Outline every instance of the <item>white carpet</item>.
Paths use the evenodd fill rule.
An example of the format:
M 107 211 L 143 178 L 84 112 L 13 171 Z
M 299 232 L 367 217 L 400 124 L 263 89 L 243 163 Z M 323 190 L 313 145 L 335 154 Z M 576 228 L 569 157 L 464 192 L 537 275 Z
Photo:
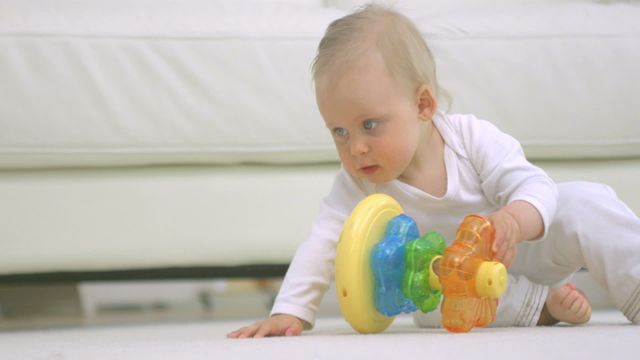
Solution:
M 247 322 L 201 322 L 59 329 L 0 333 L 0 359 L 56 359 L 229 359 L 379 359 L 397 360 L 406 359 L 481 359 L 485 358 L 496 359 L 508 358 L 523 359 L 594 359 L 603 360 L 637 358 L 637 350 L 640 343 L 640 326 L 631 325 L 619 312 L 601 310 L 594 313 L 592 320 L 588 325 L 577 327 L 561 326 L 529 328 L 492 328 L 475 330 L 467 334 L 452 334 L 440 329 L 419 329 L 414 327 L 409 317 L 399 317 L 385 333 L 374 335 L 357 335 L 341 318 L 320 318 L 315 329 L 297 338 L 225 339 L 225 333 L 245 324 Z

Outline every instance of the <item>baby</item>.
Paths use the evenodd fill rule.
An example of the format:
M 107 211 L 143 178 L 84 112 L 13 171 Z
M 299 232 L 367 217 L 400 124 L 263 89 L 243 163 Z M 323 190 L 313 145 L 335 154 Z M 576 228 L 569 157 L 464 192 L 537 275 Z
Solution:
M 317 104 L 324 120 L 333 137 L 342 165 L 330 193 L 325 199 L 308 239 L 299 248 L 290 266 L 269 318 L 228 334 L 232 338 L 296 335 L 313 326 L 319 304 L 333 277 L 336 246 L 344 222 L 359 201 L 372 193 L 385 193 L 396 199 L 408 215 L 415 219 L 421 232 L 438 231 L 449 241 L 453 241 L 456 228 L 463 217 L 473 213 L 486 215 L 496 229 L 494 248 L 497 258 L 509 268 L 509 286 L 500 301 L 494 326 L 524 326 L 549 325 L 561 321 L 576 324 L 588 322 L 592 309 L 584 295 L 566 280 L 577 270 L 585 266 L 599 283 L 607 288 L 615 304 L 631 322 L 640 324 L 640 221 L 606 185 L 579 182 L 556 185 L 544 171 L 527 162 L 519 143 L 490 124 L 471 115 L 453 115 L 438 111 L 439 94 L 433 58 L 423 38 L 411 21 L 393 10 L 376 5 L 369 5 L 359 11 L 333 22 L 320 43 L 313 67 Z M 440 313 L 423 314 L 416 312 L 414 322 L 421 327 L 439 327 Z

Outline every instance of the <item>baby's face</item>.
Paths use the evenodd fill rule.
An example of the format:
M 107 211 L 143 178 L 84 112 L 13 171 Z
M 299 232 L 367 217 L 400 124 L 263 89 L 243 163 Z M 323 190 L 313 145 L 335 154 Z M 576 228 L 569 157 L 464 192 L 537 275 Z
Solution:
M 391 78 L 380 55 L 376 52 L 371 52 L 351 66 L 339 80 L 335 81 L 329 86 L 318 86 L 316 92 L 318 105 L 327 127 L 331 132 L 343 166 L 352 176 L 378 183 L 391 181 L 399 177 L 415 164 L 414 158 L 419 145 L 421 129 L 424 124 L 418 117 L 418 109 L 417 98 L 410 96 L 400 83 Z

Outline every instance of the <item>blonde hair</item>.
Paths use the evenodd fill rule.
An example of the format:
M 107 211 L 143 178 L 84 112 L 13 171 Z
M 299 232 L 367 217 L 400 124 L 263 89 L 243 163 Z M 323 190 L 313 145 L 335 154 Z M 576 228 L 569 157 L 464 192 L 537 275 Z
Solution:
M 367 4 L 358 11 L 334 21 L 329 25 L 318 47 L 317 54 L 312 65 L 313 78 L 316 85 L 339 78 L 348 65 L 368 51 L 372 49 L 379 51 L 391 76 L 396 79 L 400 80 L 403 85 L 408 86 L 412 96 L 422 85 L 427 84 L 437 99 L 440 92 L 436 79 L 435 64 L 431 53 L 424 39 L 414 24 L 406 17 L 388 7 L 376 4 Z

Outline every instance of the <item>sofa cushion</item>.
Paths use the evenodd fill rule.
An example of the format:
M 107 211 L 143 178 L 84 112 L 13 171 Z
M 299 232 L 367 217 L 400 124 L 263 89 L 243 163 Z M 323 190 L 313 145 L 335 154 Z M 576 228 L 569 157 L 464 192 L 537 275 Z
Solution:
M 210 0 L 58 1 L 8 0 L 0 4 L 0 131 L 0 168 L 169 164 L 305 163 L 337 160 L 331 139 L 316 108 L 309 69 L 316 47 L 330 21 L 346 14 L 344 9 L 324 8 L 309 0 L 300 5 L 293 2 Z M 533 159 L 561 159 L 583 157 L 640 156 L 640 103 L 635 100 L 640 92 L 640 21 L 640 6 L 627 3 L 604 4 L 579 1 L 551 5 L 528 1 L 519 7 L 494 1 L 480 9 L 463 7 L 436 15 L 427 8 L 408 11 L 425 35 L 436 58 L 441 85 L 452 95 L 451 112 L 470 112 L 493 122 L 522 141 L 528 156 Z
M 495 8 L 489 7 L 470 11 L 460 10 L 446 16 L 433 16 L 415 11 L 412 16 L 427 39 L 436 58 L 440 83 L 452 96 L 451 108 L 454 112 L 471 113 L 490 121 L 520 140 L 529 159 L 610 158 L 640 156 L 640 102 L 636 100 L 640 90 L 640 15 L 640 3 L 619 2 L 614 4 L 605 4 L 593 1 L 565 1 L 550 5 L 549 1 L 512 2 Z
M 82 166 L 184 163 L 293 162 L 334 160 L 333 145 L 316 109 L 309 69 L 317 44 L 329 22 L 343 14 L 338 11 L 308 4 L 299 5 L 292 2 L 183 0 L 87 1 L 61 0 L 53 1 L 13 0 L 0 3 L 0 120 L 0 167 Z

